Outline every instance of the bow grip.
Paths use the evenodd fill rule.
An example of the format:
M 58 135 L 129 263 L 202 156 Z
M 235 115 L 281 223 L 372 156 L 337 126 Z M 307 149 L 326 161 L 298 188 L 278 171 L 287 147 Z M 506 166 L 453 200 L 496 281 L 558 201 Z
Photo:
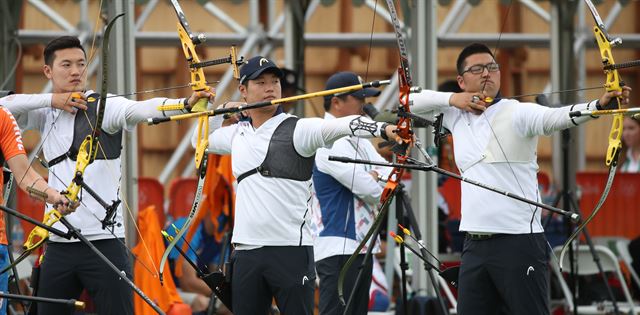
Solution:
M 622 147 L 621 137 L 623 128 L 623 115 L 614 115 L 613 120 L 612 127 L 609 136 L 609 143 L 608 147 L 605 161 L 607 166 L 616 166 L 617 164 L 619 154 Z
M 208 103 L 208 99 L 206 98 L 200 98 L 194 105 L 191 109 L 191 112 L 202 112 L 207 110 Z M 206 91 L 209 91 L 209 89 L 206 89 Z

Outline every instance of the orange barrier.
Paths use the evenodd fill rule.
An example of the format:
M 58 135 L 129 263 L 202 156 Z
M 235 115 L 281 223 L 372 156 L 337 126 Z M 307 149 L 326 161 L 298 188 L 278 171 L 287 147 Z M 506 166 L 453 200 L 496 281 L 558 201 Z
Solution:
M 449 220 L 460 220 L 461 216 L 461 189 L 460 184 L 462 183 L 458 180 L 453 178 L 447 178 L 443 184 L 438 190 L 448 204 L 449 208 Z M 547 174 L 543 172 L 539 172 L 537 175 L 539 184 L 543 192 L 548 192 L 550 188 L 551 183 L 550 178 Z M 488 191 L 486 193 L 494 193 Z
M 145 239 L 146 247 L 141 241 L 132 249 L 132 253 L 137 257 L 136 263 L 134 265 L 134 282 L 144 293 L 162 309 L 166 312 L 172 309 L 174 305 L 182 303 L 169 269 L 169 264 L 165 265 L 163 272 L 166 276 L 164 280 L 164 285 L 161 285 L 156 273 L 159 267 L 158 265 L 165 247 L 162 237 L 159 237 L 161 228 L 153 222 L 157 220 L 157 212 L 150 206 L 139 211 L 138 222 L 140 229 L 141 237 Z M 146 315 L 157 314 L 138 295 L 134 295 L 134 306 L 136 315 Z M 183 314 L 192 314 L 189 310 Z M 181 304 L 179 308 L 185 308 Z
M 599 212 L 589 225 L 588 229 L 592 236 L 620 236 L 632 239 L 640 235 L 640 174 L 621 173 L 616 175 L 614 182 L 608 197 Z M 582 215 L 585 218 L 590 215 L 603 192 L 606 183 L 607 173 L 601 172 L 579 172 L 576 177 L 580 193 L 578 197 Z M 460 182 L 450 178 L 438 189 L 448 203 L 450 212 L 449 219 L 460 219 Z M 549 189 L 550 183 L 549 177 L 543 173 L 538 173 L 538 180 L 543 190 Z
M 461 216 L 461 190 L 460 181 L 456 179 L 452 178 L 447 178 L 443 184 L 438 190 L 443 197 L 446 201 L 448 205 L 449 209 L 449 220 L 460 220 Z
M 610 192 L 604 204 L 595 217 L 587 227 L 592 236 L 622 236 L 632 239 L 640 235 L 640 174 L 636 173 L 621 173 L 616 175 Z M 576 178 L 580 194 L 580 207 L 584 218 L 590 215 L 603 192 L 606 183 L 607 173 L 597 172 L 582 172 L 577 174 Z

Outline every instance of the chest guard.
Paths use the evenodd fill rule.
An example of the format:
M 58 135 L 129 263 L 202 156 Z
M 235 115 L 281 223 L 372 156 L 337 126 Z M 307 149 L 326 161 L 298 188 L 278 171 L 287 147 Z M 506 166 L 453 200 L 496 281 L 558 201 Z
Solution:
M 51 167 L 63 161 L 67 158 L 76 161 L 79 149 L 86 136 L 91 134 L 96 123 L 97 119 L 97 110 L 100 93 L 93 93 L 87 97 L 87 111 L 77 110 L 74 121 L 74 131 L 73 140 L 71 146 L 67 152 L 49 161 L 47 166 Z M 97 149 L 96 160 L 112 160 L 120 157 L 122 146 L 122 129 L 112 135 L 101 129 L 99 131 L 99 145 Z
M 265 177 L 269 177 L 289 179 L 299 181 L 306 181 L 311 179 L 315 159 L 315 155 L 308 157 L 301 156 L 295 149 L 293 142 L 293 134 L 298 118 L 296 117 L 289 117 L 282 122 L 275 130 L 270 140 L 266 156 L 264 160 L 259 167 L 246 172 L 237 177 L 238 184 L 245 178 L 251 175 L 258 173 Z

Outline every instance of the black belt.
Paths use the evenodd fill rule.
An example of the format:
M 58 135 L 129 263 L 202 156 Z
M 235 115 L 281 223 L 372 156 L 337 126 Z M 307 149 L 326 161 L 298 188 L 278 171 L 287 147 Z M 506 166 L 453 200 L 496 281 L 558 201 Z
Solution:
M 486 240 L 498 237 L 503 235 L 505 235 L 501 233 L 483 234 L 478 234 L 470 233 L 466 233 L 466 236 L 465 236 L 467 239 L 477 241 Z

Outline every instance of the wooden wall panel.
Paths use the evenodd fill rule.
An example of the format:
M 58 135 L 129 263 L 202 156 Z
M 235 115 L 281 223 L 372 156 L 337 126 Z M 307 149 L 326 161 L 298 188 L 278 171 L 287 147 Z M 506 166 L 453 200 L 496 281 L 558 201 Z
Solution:
M 629 174 L 625 173 L 616 175 L 613 185 L 607 199 L 598 213 L 587 227 L 592 236 L 622 236 L 632 239 L 640 236 L 640 174 Z M 607 174 L 600 172 L 586 172 L 577 174 L 577 180 L 581 194 L 579 200 L 583 218 L 585 218 L 589 216 L 603 192 L 604 187 L 606 183 Z
M 337 71 L 353 70 L 369 80 L 389 78 L 397 67 L 396 47 L 373 48 L 369 57 L 368 45 L 352 49 L 343 49 L 335 47 L 310 47 L 305 50 L 307 91 L 321 90 L 327 77 Z M 138 90 L 149 89 L 185 84 L 188 80 L 177 37 L 175 45 L 167 47 L 138 47 Z M 306 25 L 307 32 L 330 32 L 346 30 L 364 33 L 371 33 L 372 10 L 365 6 L 352 7 L 352 0 L 338 0 L 333 6 L 320 6 Z M 156 177 L 168 159 L 180 138 L 186 131 L 186 125 L 168 124 L 164 127 L 140 127 L 141 176 Z M 519 79 L 506 95 L 518 90 L 524 93 L 534 93 L 542 90 L 549 78 L 549 54 L 547 49 L 525 47 L 515 50 L 520 64 L 514 68 Z M 498 13 L 506 10 L 498 8 L 499 1 L 481 1 L 479 5 L 474 7 L 469 16 L 482 18 L 467 18 L 459 30 L 463 33 L 487 33 L 500 32 L 501 18 Z M 584 127 L 587 134 L 586 150 L 589 170 L 606 170 L 602 162 L 611 120 L 603 118 Z M 22 92 L 35 93 L 40 91 L 45 82 L 42 72 L 42 45 L 24 46 Z M 211 17 L 196 1 L 180 1 L 194 31 L 221 32 L 229 31 L 224 24 Z M 175 32 L 174 12 L 167 1 L 161 1 L 144 26 L 143 31 L 156 31 Z M 460 48 L 441 48 L 438 52 L 437 65 L 414 65 L 418 67 L 438 67 L 438 82 L 456 77 L 455 62 Z M 548 33 L 549 27 L 542 19 L 525 8 L 514 6 L 511 10 L 518 10 L 519 18 L 516 25 L 510 25 L 526 33 Z M 635 23 L 621 22 L 635 20 L 635 13 L 640 6 L 639 2 L 630 2 L 611 28 L 611 33 L 632 33 L 637 31 Z M 59 28 L 31 6 L 26 4 L 22 19 L 25 28 L 59 30 Z M 600 86 L 604 80 L 597 50 L 590 48 L 586 57 L 588 72 L 587 86 Z M 48 0 L 44 1 L 72 24 L 79 23 L 79 7 L 75 1 Z M 248 2 L 215 1 L 218 6 L 243 26 L 248 22 Z M 550 138 L 541 137 L 539 148 L 539 160 L 542 171 L 550 172 L 551 144 Z M 322 97 L 307 101 L 307 116 L 323 116 Z M 638 92 L 638 69 L 632 69 L 622 72 L 624 80 Z M 182 89 L 143 95 L 139 99 L 157 96 L 183 97 L 188 95 L 189 89 Z M 618 62 L 633 59 L 637 56 L 636 50 L 616 48 L 615 55 Z M 212 58 L 227 54 L 226 48 L 205 48 L 201 55 Z M 383 19 L 377 16 L 373 32 L 389 32 L 393 28 Z M 206 69 L 207 77 L 211 80 L 218 79 L 225 69 L 225 66 Z M 97 15 L 97 1 L 89 1 L 89 18 L 94 28 Z M 607 1 L 597 7 L 603 17 L 607 15 L 614 1 Z M 438 18 L 441 23 L 452 5 L 438 7 Z M 275 61 L 282 64 L 284 57 L 282 49 L 277 49 L 274 54 Z M 32 149 L 38 138 L 26 135 L 27 149 Z M 592 99 L 600 95 L 600 91 L 585 92 L 585 99 Z M 217 96 L 217 103 L 229 100 L 230 94 Z M 546 9 L 550 7 L 549 1 L 535 2 Z M 590 29 L 592 22 L 591 15 L 584 14 Z M 96 80 L 92 78 L 88 85 L 94 88 Z M 633 96 L 632 103 L 638 104 L 638 96 Z M 504 73 L 503 77 L 508 78 L 512 75 Z M 382 9 L 385 3 L 377 3 Z M 138 12 L 145 6 L 137 6 Z M 184 166 L 189 158 L 184 158 Z M 284 2 L 276 1 L 279 6 Z

